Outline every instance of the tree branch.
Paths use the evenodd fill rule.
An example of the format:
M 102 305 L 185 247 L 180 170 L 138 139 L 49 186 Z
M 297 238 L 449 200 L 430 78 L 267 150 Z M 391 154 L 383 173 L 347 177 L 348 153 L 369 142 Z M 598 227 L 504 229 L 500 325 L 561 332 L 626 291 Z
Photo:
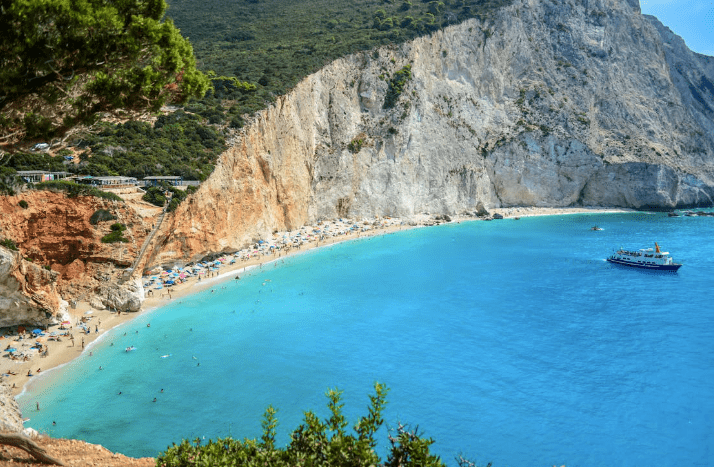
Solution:
M 36 443 L 26 436 L 18 433 L 0 433 L 0 444 L 9 445 L 19 448 L 27 452 L 36 459 L 44 463 L 56 465 L 64 466 L 64 463 L 50 456 L 46 453 L 45 449 L 36 444 Z

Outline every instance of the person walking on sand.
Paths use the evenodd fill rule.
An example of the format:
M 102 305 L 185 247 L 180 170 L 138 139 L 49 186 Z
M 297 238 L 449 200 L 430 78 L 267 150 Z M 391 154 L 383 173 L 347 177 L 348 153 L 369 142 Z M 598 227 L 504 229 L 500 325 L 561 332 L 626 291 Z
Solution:
M 70 339 L 72 343 L 72 347 L 74 347 L 75 343 L 73 334 L 70 334 Z
M 85 340 L 83 336 L 82 339 L 81 344 L 83 350 L 85 345 Z

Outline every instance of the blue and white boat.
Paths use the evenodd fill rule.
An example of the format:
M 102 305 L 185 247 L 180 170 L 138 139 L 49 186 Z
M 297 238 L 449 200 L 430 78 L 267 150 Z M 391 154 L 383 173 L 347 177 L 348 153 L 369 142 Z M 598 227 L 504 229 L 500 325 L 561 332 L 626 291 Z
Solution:
M 676 271 L 683 265 L 680 263 L 675 263 L 668 252 L 662 252 L 656 242 L 654 248 L 641 249 L 637 251 L 629 251 L 622 249 L 618 250 L 608 257 L 606 261 L 616 264 L 650 270 Z

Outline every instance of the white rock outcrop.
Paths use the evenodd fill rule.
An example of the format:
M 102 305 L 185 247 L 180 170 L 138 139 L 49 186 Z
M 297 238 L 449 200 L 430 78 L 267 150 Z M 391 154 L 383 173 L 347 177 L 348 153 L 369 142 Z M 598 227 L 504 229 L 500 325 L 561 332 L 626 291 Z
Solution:
M 449 214 L 475 210 L 479 202 L 486 207 L 596 205 L 669 208 L 713 203 L 714 193 L 714 59 L 689 52 L 683 42 L 651 18 L 641 15 L 638 0 L 517 0 L 485 22 L 471 20 L 402 45 L 344 57 L 308 77 L 244 128 L 235 145 L 223 154 L 212 176 L 172 216 L 154 254 L 156 263 L 237 248 L 273 231 L 293 228 L 321 218 L 385 215 L 405 217 L 424 212 Z M 410 67 L 410 78 L 402 80 L 401 94 L 394 91 L 400 72 Z M 386 96 L 399 94 L 393 106 L 385 105 Z
M 57 323 L 66 315 L 68 303 L 62 299 L 56 290 L 56 279 L 57 273 L 49 271 L 23 259 L 19 253 L 0 246 L 0 327 L 6 327 L 21 324 L 40 326 Z
M 11 388 L 6 384 L 0 384 L 0 433 L 21 433 L 23 429 L 22 415 L 18 405 L 14 398 Z
M 141 279 L 137 278 L 133 280 L 118 286 L 114 284 L 100 287 L 97 293 L 96 300 L 101 302 L 101 305 L 106 308 L 123 312 L 136 312 L 141 310 L 141 306 L 144 300 L 144 288 Z M 101 308 L 95 305 L 96 308 Z

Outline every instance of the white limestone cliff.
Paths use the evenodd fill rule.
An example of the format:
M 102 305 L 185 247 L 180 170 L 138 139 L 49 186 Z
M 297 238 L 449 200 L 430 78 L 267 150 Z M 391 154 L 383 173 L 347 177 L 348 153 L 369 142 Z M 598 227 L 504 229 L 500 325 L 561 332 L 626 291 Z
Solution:
M 597 205 L 665 208 L 711 204 L 714 194 L 714 69 L 711 58 L 688 52 L 682 41 L 651 18 L 641 15 L 638 0 L 517 0 L 485 22 L 471 20 L 402 45 L 339 59 L 307 78 L 248 124 L 230 149 L 223 154 L 212 176 L 167 220 L 162 240 L 153 254 L 155 262 L 198 258 L 205 253 L 232 250 L 275 230 L 297 227 L 320 218 L 384 215 L 407 217 L 422 212 L 450 214 L 475 210 L 479 202 L 488 207 Z M 411 76 L 393 108 L 384 109 L 390 81 L 406 66 L 411 66 Z

